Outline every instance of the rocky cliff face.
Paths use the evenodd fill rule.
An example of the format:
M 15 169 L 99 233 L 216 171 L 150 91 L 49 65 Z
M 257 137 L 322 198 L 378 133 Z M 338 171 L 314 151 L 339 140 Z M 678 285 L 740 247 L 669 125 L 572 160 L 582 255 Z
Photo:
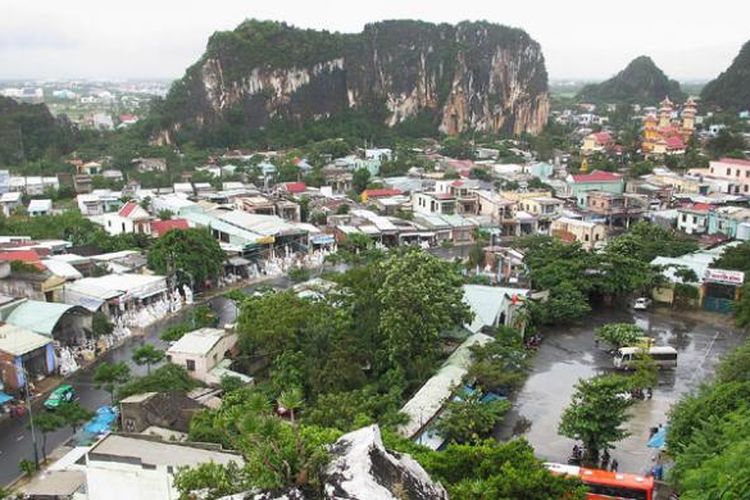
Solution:
M 412 21 L 392 21 L 368 25 L 361 34 L 347 35 L 298 29 L 277 23 L 247 21 L 233 31 L 213 34 L 203 57 L 173 87 L 164 105 L 164 122 L 173 133 L 188 128 L 199 131 L 232 127 L 256 131 L 276 121 L 298 123 L 338 116 L 348 111 L 379 110 L 371 114 L 390 128 L 413 119 L 427 120 L 441 131 L 452 135 L 468 130 L 516 133 L 538 133 L 546 123 L 549 107 L 546 70 L 540 46 L 523 31 L 483 22 L 439 25 Z

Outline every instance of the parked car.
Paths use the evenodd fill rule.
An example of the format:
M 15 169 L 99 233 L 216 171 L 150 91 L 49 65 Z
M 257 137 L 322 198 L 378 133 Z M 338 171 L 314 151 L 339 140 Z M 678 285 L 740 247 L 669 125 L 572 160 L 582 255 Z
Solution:
M 54 410 L 62 404 L 71 402 L 76 399 L 76 393 L 73 387 L 68 384 L 63 384 L 53 390 L 50 395 L 44 403 L 45 407 L 50 410 Z
M 638 297 L 633 303 L 633 309 L 638 310 L 644 310 L 648 309 L 651 305 L 652 301 L 649 299 L 645 297 Z

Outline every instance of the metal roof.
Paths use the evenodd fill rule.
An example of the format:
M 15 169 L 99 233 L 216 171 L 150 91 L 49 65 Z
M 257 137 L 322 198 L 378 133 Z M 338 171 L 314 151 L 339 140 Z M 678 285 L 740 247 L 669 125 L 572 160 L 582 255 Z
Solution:
M 50 343 L 53 339 L 21 327 L 7 323 L 0 325 L 0 351 L 7 353 L 13 356 L 20 356 L 29 352 L 33 351 Z
M 168 349 L 167 353 L 177 353 L 188 354 L 205 355 L 227 334 L 224 330 L 213 328 L 203 328 L 190 332 L 184 335 L 174 344 Z
M 487 286 L 483 285 L 472 285 L 468 284 L 463 286 L 464 294 L 463 301 L 468 305 L 474 314 L 474 318 L 471 324 L 466 326 L 472 333 L 476 333 L 486 326 L 494 326 L 497 318 L 504 309 L 507 298 L 514 295 L 525 296 L 529 293 L 528 289 Z
M 16 326 L 24 328 L 43 335 L 51 336 L 54 328 L 62 316 L 72 309 L 78 307 L 73 305 L 29 300 L 16 307 L 7 317 L 6 322 Z

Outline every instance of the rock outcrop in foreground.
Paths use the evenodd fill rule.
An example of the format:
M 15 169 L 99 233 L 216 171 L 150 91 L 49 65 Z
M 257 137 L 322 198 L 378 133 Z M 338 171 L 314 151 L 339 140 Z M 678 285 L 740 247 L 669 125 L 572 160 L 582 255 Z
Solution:
M 280 23 L 248 20 L 232 31 L 215 33 L 210 39 L 205 53 L 172 88 L 164 104 L 161 123 L 168 126 L 161 131 L 163 137 L 190 130 L 203 135 L 263 129 L 279 122 L 300 123 L 338 116 L 349 111 L 366 110 L 371 120 L 380 120 L 389 127 L 412 120 L 449 134 L 472 130 L 517 133 L 538 133 L 547 122 L 549 108 L 546 70 L 540 45 L 521 30 L 484 22 L 464 22 L 457 25 L 433 24 L 415 21 L 388 21 L 367 25 L 361 34 L 345 34 L 299 29 Z
M 448 500 L 448 492 L 437 482 L 433 481 L 421 465 L 408 455 L 389 452 L 384 447 L 378 425 L 372 425 L 343 435 L 331 446 L 331 460 L 325 471 L 324 484 L 325 498 L 340 500 Z M 261 492 L 253 491 L 225 497 L 221 500 L 309 500 L 309 496 L 298 488 L 290 488 L 282 491 L 270 492 Z

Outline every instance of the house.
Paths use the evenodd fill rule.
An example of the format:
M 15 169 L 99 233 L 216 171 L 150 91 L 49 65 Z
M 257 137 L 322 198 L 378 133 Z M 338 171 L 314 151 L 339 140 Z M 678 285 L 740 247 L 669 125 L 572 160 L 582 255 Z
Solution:
M 31 299 L 49 302 L 55 302 L 61 297 L 66 278 L 54 274 L 44 266 L 38 253 L 32 250 L 18 250 L 14 251 L 0 252 L 0 293 L 15 297 L 25 297 Z
M 28 374 L 30 384 L 55 372 L 57 364 L 52 338 L 31 331 L 25 328 L 6 323 L 0 325 L 0 379 L 2 383 L 4 392 L 20 392 L 26 383 L 26 375 Z
M 82 215 L 87 216 L 94 216 L 119 210 L 123 204 L 120 198 L 120 194 L 106 189 L 96 190 L 90 193 L 78 194 L 76 200 L 79 209 Z
M 526 306 L 525 302 L 532 292 L 528 289 L 500 287 L 467 284 L 463 286 L 463 300 L 469 307 L 474 314 L 473 322 L 465 327 L 473 334 L 481 332 L 487 333 L 493 329 L 503 325 L 517 328 L 522 332 L 525 325 L 518 323 L 523 319 L 518 312 Z
M 158 220 L 151 221 L 151 235 L 157 238 L 164 236 L 168 232 L 174 229 L 184 230 L 189 228 L 188 220 L 179 218 L 178 219 Z
M 71 487 L 67 490 L 84 491 L 83 498 L 90 500 L 127 500 L 139 498 L 158 500 L 178 499 L 179 493 L 174 483 L 175 476 L 180 469 L 211 463 L 225 466 L 233 462 L 240 467 L 244 466 L 244 460 L 239 453 L 222 450 L 220 446 L 204 443 L 165 441 L 156 436 L 110 433 L 90 447 L 76 447 L 50 468 L 55 472 L 79 473 L 79 483 L 76 488 Z M 42 484 L 37 486 L 41 498 L 53 498 Z
M 457 212 L 461 214 L 478 214 L 478 197 L 475 191 L 480 188 L 480 184 L 478 180 L 470 179 L 457 179 L 445 181 L 443 180 L 435 182 L 435 192 L 439 194 L 448 194 L 456 198 L 456 202 Z
M 246 383 L 252 382 L 251 378 L 235 372 L 231 372 L 223 362 L 231 357 L 237 342 L 237 335 L 226 330 L 213 328 L 202 328 L 185 334 L 166 351 L 167 360 L 172 363 L 184 367 L 190 376 L 204 383 L 214 385 L 220 384 L 222 376 L 230 375 L 241 379 Z
M 91 332 L 92 324 L 92 314 L 83 308 L 67 304 L 21 299 L 10 304 L 0 306 L 0 315 L 5 323 L 19 327 L 50 338 L 63 345 L 81 344 L 85 338 L 87 331 Z
M 375 189 L 366 189 L 361 193 L 360 198 L 362 203 L 367 203 L 370 201 L 380 198 L 387 198 L 402 195 L 403 193 L 400 189 L 390 188 L 377 188 Z
M 52 208 L 52 199 L 35 199 L 30 200 L 27 211 L 30 217 L 45 216 L 51 214 Z
M 155 427 L 183 433 L 188 433 L 190 421 L 195 412 L 206 408 L 202 405 L 182 392 L 151 392 L 132 395 L 120 401 L 120 418 L 123 430 L 129 433 L 141 433 Z
M 535 197 L 533 198 L 526 198 L 519 202 L 519 206 L 526 212 L 537 218 L 539 223 L 539 229 L 545 231 L 549 229 L 549 225 L 552 220 L 560 216 L 561 211 L 564 204 L 562 200 L 550 197 Z
M 152 218 L 150 214 L 136 202 L 131 200 L 121 207 L 119 211 L 115 213 L 106 213 L 99 216 L 91 217 L 91 220 L 103 226 L 106 232 L 111 235 L 115 235 L 131 233 L 151 235 L 151 222 Z
M 511 200 L 504 197 L 497 193 L 484 190 L 477 190 L 479 214 L 489 216 L 492 222 L 500 227 L 501 234 L 507 236 L 517 235 L 518 231 L 518 222 L 516 218 L 518 207 L 517 201 Z
M 604 131 L 590 134 L 584 137 L 581 149 L 582 154 L 586 155 L 598 152 L 605 152 L 611 149 L 614 145 L 614 140 L 612 136 L 609 132 Z
M 167 280 L 165 276 L 136 274 L 109 274 L 104 276 L 94 277 L 89 277 L 65 284 L 63 292 L 63 302 L 74 305 L 79 305 L 90 311 L 95 312 L 100 310 L 113 320 L 130 315 L 136 315 L 150 305 L 165 301 L 168 296 Z
M 723 234 L 731 238 L 738 238 L 738 229 L 740 225 L 750 223 L 750 209 L 741 207 L 728 206 L 722 207 L 709 211 L 708 216 L 708 234 Z
M 697 203 L 690 206 L 680 208 L 677 210 L 678 214 L 676 225 L 677 229 L 687 234 L 706 234 L 709 226 L 708 217 L 712 206 L 704 203 Z
M 550 234 L 555 237 L 568 242 L 579 242 L 584 249 L 588 250 L 592 250 L 599 242 L 603 242 L 606 238 L 607 232 L 607 227 L 602 224 L 565 217 L 561 217 L 553 221 L 550 225 Z
M 746 160 L 729 158 L 723 158 L 719 160 L 710 162 L 707 174 L 712 178 L 724 180 L 728 182 L 723 192 L 730 194 L 739 194 L 746 195 L 750 194 L 750 160 Z
M 139 172 L 165 172 L 167 169 L 167 163 L 166 158 L 136 158 L 131 161 L 131 163 L 135 168 Z
M 2 206 L 2 212 L 5 217 L 8 217 L 14 213 L 22 204 L 22 192 L 7 192 L 0 195 L 0 203 Z
M 606 191 L 586 191 L 579 199 L 585 200 L 582 208 L 592 213 L 605 219 L 610 226 L 615 225 L 627 227 L 634 221 L 643 217 L 648 208 L 648 199 L 645 195 L 629 194 L 619 194 Z
M 585 193 L 589 191 L 604 191 L 616 194 L 623 194 L 625 186 L 623 177 L 619 174 L 596 170 L 588 174 L 569 175 L 566 180 L 571 189 L 571 195 L 577 199 L 579 206 L 585 207 Z

